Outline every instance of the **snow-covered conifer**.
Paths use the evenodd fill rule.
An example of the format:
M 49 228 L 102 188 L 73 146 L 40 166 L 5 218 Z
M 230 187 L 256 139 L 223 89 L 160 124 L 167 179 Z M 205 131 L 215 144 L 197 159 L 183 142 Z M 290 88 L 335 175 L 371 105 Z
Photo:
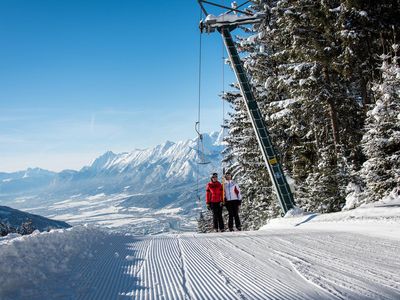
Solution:
M 362 141 L 362 148 L 368 160 L 363 165 L 360 173 L 365 182 L 366 187 L 365 194 L 365 202 L 377 201 L 388 195 L 393 189 L 400 186 L 400 88 L 399 45 L 394 43 L 390 55 L 381 55 L 382 63 L 381 69 L 382 73 L 382 80 L 374 85 L 373 90 L 376 98 L 376 102 L 372 109 L 368 112 L 365 126 L 367 130 Z
M 7 222 L 1 221 L 0 219 L 0 236 L 5 236 L 10 233 L 14 233 L 18 231 Z
M 212 232 L 212 217 L 211 213 L 205 211 L 201 211 L 197 220 L 197 232 L 201 233 L 205 233 Z
M 33 225 L 32 220 L 27 220 L 21 224 L 17 229 L 17 232 L 22 235 L 27 235 L 32 233 L 35 229 Z
M 4 223 L 0 221 L 0 236 L 5 236 L 9 233 L 8 231 L 8 227 Z
M 388 35 L 388 28 L 397 22 L 394 17 L 398 11 L 397 0 L 386 3 L 379 1 L 381 8 L 374 7 L 375 3 L 366 3 L 357 0 L 351 1 L 274 0 L 269 1 L 253 1 L 252 9 L 263 12 L 267 16 L 265 22 L 256 28 L 257 34 L 239 37 L 240 50 L 246 53 L 243 59 L 245 67 L 249 74 L 259 106 L 264 116 L 274 144 L 286 173 L 295 180 L 295 199 L 304 209 L 323 212 L 338 211 L 344 204 L 348 184 L 357 180 L 357 171 L 365 159 L 360 147 L 366 105 L 372 101 L 371 81 L 377 73 L 374 55 L 382 43 L 381 38 Z M 268 176 L 259 175 L 260 169 L 265 167 L 261 164 L 253 170 L 254 178 L 244 172 L 250 170 L 243 167 L 253 164 L 259 156 L 252 157 L 250 153 L 256 154 L 258 146 L 254 138 L 249 144 L 239 137 L 250 137 L 252 129 L 245 123 L 246 109 L 234 101 L 235 113 L 229 125 L 230 129 L 228 144 L 232 145 L 228 158 L 234 160 L 238 178 L 251 191 L 251 185 L 264 186 L 269 183 Z M 246 218 L 250 219 L 248 203 L 244 202 L 243 209 Z M 273 205 L 270 198 L 266 203 L 270 203 L 270 209 Z

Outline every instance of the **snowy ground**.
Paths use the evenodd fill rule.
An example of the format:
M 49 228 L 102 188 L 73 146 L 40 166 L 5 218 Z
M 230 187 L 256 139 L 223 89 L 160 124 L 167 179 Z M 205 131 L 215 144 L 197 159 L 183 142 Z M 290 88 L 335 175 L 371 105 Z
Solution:
M 156 234 L 166 232 L 196 230 L 196 224 L 193 224 L 192 220 L 185 216 L 180 214 L 181 208 L 175 208 L 153 209 L 137 207 L 126 207 L 121 204 L 132 195 L 123 193 L 108 195 L 101 193 L 91 196 L 87 196 L 75 195 L 66 200 L 62 200 L 50 205 L 35 207 L 31 207 L 22 209 L 32 213 L 39 214 L 55 220 L 64 221 L 72 225 L 78 225 L 89 224 L 112 229 L 115 231 L 133 233 L 137 235 Z
M 385 208 L 366 208 L 342 213 L 325 215 L 308 215 L 295 218 L 276 219 L 260 231 L 206 234 L 184 233 L 140 237 L 98 228 L 83 226 L 20 237 L 12 236 L 0 239 L 0 299 L 191 299 L 400 299 L 400 207 Z

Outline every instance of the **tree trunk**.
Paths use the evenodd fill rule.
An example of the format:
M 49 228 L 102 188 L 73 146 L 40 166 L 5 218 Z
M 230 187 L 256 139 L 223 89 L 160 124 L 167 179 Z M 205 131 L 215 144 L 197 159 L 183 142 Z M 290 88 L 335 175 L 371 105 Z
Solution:
M 337 147 L 340 142 L 339 140 L 337 116 L 334 100 L 331 96 L 327 100 L 329 107 L 329 114 L 330 116 L 332 133 L 335 150 L 337 150 Z M 323 70 L 324 77 L 328 87 L 329 85 L 330 87 L 330 79 L 327 67 L 324 67 Z
M 370 103 L 367 91 L 367 83 L 363 76 L 361 70 L 359 75 L 360 77 L 360 91 L 362 100 L 362 104 L 365 111 L 366 113 L 368 110 L 368 104 L 370 104 Z

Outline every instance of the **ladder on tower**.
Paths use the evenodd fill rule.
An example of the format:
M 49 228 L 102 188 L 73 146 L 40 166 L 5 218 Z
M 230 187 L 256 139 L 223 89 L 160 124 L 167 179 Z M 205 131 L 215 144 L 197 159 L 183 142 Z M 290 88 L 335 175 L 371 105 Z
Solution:
M 244 68 L 233 39 L 231 33 L 237 26 L 245 24 L 253 24 L 261 21 L 264 15 L 248 15 L 248 11 L 243 13 L 247 14 L 242 17 L 229 18 L 208 16 L 205 20 L 200 23 L 200 30 L 210 32 L 218 30 L 221 34 L 237 79 L 239 83 L 240 89 L 258 142 L 271 180 L 274 188 L 276 192 L 279 204 L 284 214 L 295 207 L 293 196 L 288 184 L 281 165 L 278 159 L 277 154 L 274 148 L 264 119 L 261 113 L 249 81 L 249 78 Z M 203 12 L 207 13 L 201 2 L 212 4 L 211 2 L 198 0 Z M 230 9 L 230 11 L 239 11 L 236 9 Z

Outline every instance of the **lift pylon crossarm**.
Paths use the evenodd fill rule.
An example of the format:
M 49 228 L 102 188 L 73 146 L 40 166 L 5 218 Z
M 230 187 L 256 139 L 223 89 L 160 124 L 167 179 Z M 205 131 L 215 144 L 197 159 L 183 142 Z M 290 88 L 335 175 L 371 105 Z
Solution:
M 200 24 L 200 30 L 210 32 L 218 30 L 221 34 L 237 79 L 239 83 L 240 89 L 258 142 L 269 174 L 273 185 L 276 192 L 279 204 L 284 213 L 295 207 L 293 196 L 288 184 L 276 152 L 274 148 L 264 119 L 262 115 L 251 87 L 248 77 L 241 60 L 230 32 L 240 25 L 259 23 L 265 18 L 265 14 L 255 14 L 251 16 L 223 15 L 216 17 L 206 14 L 207 18 Z M 206 12 L 202 3 L 206 1 L 197 0 L 204 12 Z
M 202 25 L 206 32 L 210 33 L 215 31 L 224 26 L 228 26 L 233 29 L 240 25 L 254 24 L 262 22 L 265 18 L 266 15 L 263 13 L 258 13 L 251 16 L 243 16 L 235 15 L 227 14 L 229 15 L 223 14 L 225 15 L 216 16 L 209 14 L 205 19 Z

